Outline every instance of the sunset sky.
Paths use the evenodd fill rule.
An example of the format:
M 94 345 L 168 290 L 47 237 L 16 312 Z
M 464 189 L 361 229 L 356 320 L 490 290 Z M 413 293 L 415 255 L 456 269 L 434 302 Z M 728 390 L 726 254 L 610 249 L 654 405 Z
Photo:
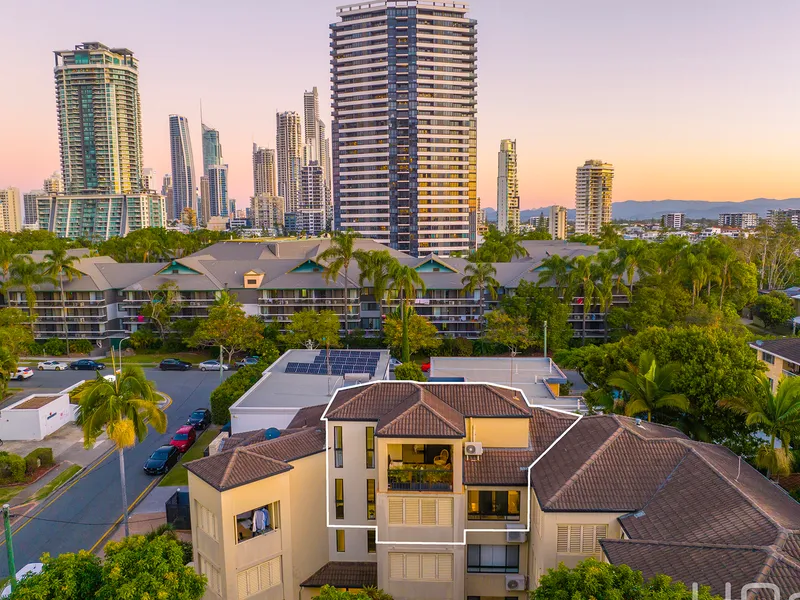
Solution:
M 574 168 L 589 158 L 599 158 L 615 165 L 614 200 L 690 199 L 739 201 L 756 197 L 800 197 L 800 38 L 796 30 L 800 17 L 798 0 L 673 0 L 669 2 L 626 0 L 548 2 L 524 0 L 473 0 L 470 15 L 478 21 L 478 88 L 479 190 L 483 207 L 494 207 L 499 140 L 517 138 L 522 208 L 574 203 Z M 244 208 L 252 192 L 251 143 L 275 147 L 275 110 L 302 110 L 302 91 L 318 86 L 323 119 L 329 124 L 329 24 L 335 21 L 336 2 L 325 0 L 140 1 L 127 3 L 87 0 L 59 1 L 4 2 L 0 68 L 0 187 L 17 186 L 24 192 L 41 187 L 42 179 L 59 167 L 53 75 L 53 52 L 88 40 L 131 49 L 139 59 L 145 166 L 156 169 L 158 180 L 169 168 L 168 114 L 179 113 L 189 117 L 196 167 L 201 165 L 199 105 L 202 98 L 205 123 L 219 129 L 225 161 L 230 165 L 230 195 Z

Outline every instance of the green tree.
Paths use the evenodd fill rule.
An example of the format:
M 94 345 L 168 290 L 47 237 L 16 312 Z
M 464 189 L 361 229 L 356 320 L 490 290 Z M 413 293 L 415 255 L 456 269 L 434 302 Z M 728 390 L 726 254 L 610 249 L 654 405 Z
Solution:
M 596 295 L 596 283 L 595 279 L 596 273 L 593 262 L 592 256 L 577 256 L 572 262 L 572 269 L 570 272 L 570 279 L 575 289 L 579 289 L 582 296 L 583 309 L 582 330 L 581 337 L 583 345 L 586 342 L 587 320 L 595 301 Z
M 40 559 L 43 565 L 40 574 L 23 578 L 9 597 L 9 600 L 86 600 L 94 598 L 103 581 L 103 571 L 100 558 L 84 549 L 76 553 L 65 553 L 53 558 L 46 552 Z
M 5 399 L 10 379 L 16 372 L 18 361 L 18 357 L 13 354 L 10 349 L 4 346 L 0 346 L 0 401 Z
M 680 369 L 680 365 L 676 363 L 670 363 L 660 367 L 651 352 L 645 351 L 640 355 L 638 364 L 629 363 L 627 371 L 618 371 L 609 378 L 608 384 L 623 391 L 626 396 L 625 411 L 628 416 L 632 416 L 646 412 L 648 422 L 652 421 L 652 413 L 666 409 L 675 409 L 685 412 L 689 410 L 689 402 L 685 395 L 673 391 L 675 379 Z
M 211 307 L 207 319 L 202 319 L 192 335 L 187 341 L 188 345 L 192 347 L 219 347 L 220 361 L 224 361 L 224 353 L 228 352 L 228 362 L 232 362 L 234 354 L 256 346 L 263 340 L 264 324 L 257 316 L 247 316 L 236 300 L 235 295 L 224 292 Z
M 460 283 L 464 286 L 464 291 L 468 294 L 473 294 L 475 290 L 479 290 L 479 306 L 482 330 L 480 335 L 484 335 L 485 323 L 485 297 L 487 289 L 493 301 L 497 299 L 497 289 L 500 285 L 494 276 L 496 275 L 496 269 L 489 263 L 478 262 L 467 264 L 464 270 L 465 274 Z
M 573 335 L 572 328 L 568 321 L 571 311 L 570 306 L 560 300 L 556 289 L 548 287 L 540 287 L 530 282 L 521 280 L 513 295 L 505 295 L 500 302 L 500 309 L 512 317 L 523 317 L 527 319 L 531 340 L 531 346 L 538 350 L 543 350 L 544 340 L 544 323 L 547 322 L 547 341 L 548 351 L 554 352 L 568 347 Z
M 538 588 L 530 593 L 531 600 L 693 600 L 692 589 L 679 582 L 673 582 L 669 576 L 658 575 L 645 582 L 641 571 L 635 571 L 626 565 L 616 565 L 601 562 L 591 557 L 581 562 L 573 570 L 561 563 L 557 569 L 550 569 L 540 578 Z M 697 600 L 721 600 L 718 596 L 711 596 L 710 587 L 699 587 Z
M 323 346 L 340 347 L 339 333 L 340 329 L 340 323 L 338 315 L 331 310 L 316 311 L 309 309 L 296 312 L 292 314 L 290 323 L 287 328 L 287 333 L 281 338 L 286 345 L 293 348 L 302 348 L 313 349 Z
M 372 288 L 374 297 L 378 307 L 382 324 L 383 316 L 383 303 L 391 283 L 391 274 L 396 268 L 397 260 L 391 256 L 388 250 L 374 250 L 370 251 L 356 250 L 354 256 L 360 269 L 359 284 L 363 289 L 368 282 Z
M 755 462 L 758 467 L 766 469 L 768 475 L 785 475 L 790 473 L 794 462 L 793 455 L 789 450 L 792 438 L 800 433 L 800 378 L 792 377 L 782 378 L 775 393 L 772 388 L 772 383 L 764 374 L 758 374 L 742 395 L 721 399 L 718 405 L 745 415 L 747 425 L 756 427 L 769 437 L 769 443 L 759 447 Z M 780 448 L 775 446 L 778 439 L 782 444 Z
M 348 591 L 340 590 L 330 585 L 325 585 L 320 590 L 320 595 L 314 596 L 312 600 L 393 600 L 392 596 L 380 589 L 372 587 L 368 587 L 357 591 Z
M 163 344 L 171 324 L 171 318 L 180 311 L 183 306 L 180 290 L 177 284 L 174 280 L 169 280 L 160 284 L 155 291 L 148 291 L 149 301 L 141 306 L 140 310 L 140 314 L 149 319 L 150 323 L 155 323 L 158 329 L 160 342 Z
M 344 232 L 334 232 L 329 247 L 317 257 L 319 261 L 327 263 L 325 270 L 325 279 L 327 283 L 338 279 L 339 275 L 343 270 L 345 322 L 345 333 L 350 334 L 350 308 L 348 271 L 351 263 L 355 258 L 355 240 L 360 237 L 359 233 L 349 230 Z
M 424 317 L 420 315 L 411 307 L 407 308 L 405 320 L 399 313 L 402 306 L 387 317 L 384 326 L 384 341 L 394 355 L 408 353 L 408 358 L 404 361 L 400 360 L 405 364 L 410 362 L 410 356 L 424 351 L 429 352 L 437 349 L 441 344 L 441 340 L 438 336 L 438 329 Z
M 754 307 L 755 311 L 767 327 L 774 327 L 785 324 L 795 316 L 795 310 L 792 300 L 785 294 L 781 292 L 773 291 L 768 294 L 760 295 L 755 302 Z
M 477 251 L 470 256 L 469 260 L 473 262 L 509 262 L 515 258 L 527 256 L 528 252 L 520 242 L 521 240 L 520 236 L 513 232 L 503 233 L 499 231 L 494 226 L 490 226 L 484 237 L 484 242 Z
M 75 267 L 79 259 L 76 256 L 68 254 L 67 249 L 64 245 L 60 245 L 47 254 L 42 265 L 42 271 L 43 275 L 51 280 L 58 282 L 61 302 L 61 315 L 64 320 L 64 332 L 66 347 L 66 354 L 69 355 L 69 329 L 67 320 L 66 301 L 64 289 L 64 277 L 70 282 L 74 279 L 80 279 L 84 274 Z
M 4 278 L 7 279 L 9 275 L 10 267 L 16 256 L 19 252 L 18 246 L 14 242 L 9 235 L 2 235 L 0 238 L 0 269 L 2 269 Z
M 427 380 L 420 366 L 414 362 L 409 362 L 397 366 L 394 371 L 395 379 L 398 380 L 408 380 L 422 382 Z
M 421 289 L 424 294 L 426 290 L 426 286 L 418 272 L 411 266 L 395 262 L 390 269 L 390 275 L 392 279 L 391 290 L 395 292 L 400 299 L 403 339 L 400 353 L 402 362 L 408 362 L 412 353 L 409 341 L 409 316 L 412 312 L 409 303 L 416 298 L 417 289 Z
M 98 374 L 96 380 L 82 392 L 80 399 L 80 418 L 83 424 L 84 444 L 87 449 L 92 448 L 97 438 L 104 430 L 117 449 L 122 487 L 124 524 L 128 536 L 128 506 L 125 473 L 124 449 L 144 440 L 148 431 L 148 423 L 159 433 L 164 434 L 167 426 L 167 416 L 159 406 L 159 397 L 152 382 L 148 380 L 139 366 L 126 366 L 111 382 Z
M 36 291 L 39 286 L 47 282 L 53 281 L 43 273 L 42 265 L 33 261 L 29 256 L 24 255 L 16 257 L 10 266 L 9 277 L 5 284 L 5 292 L 15 288 L 22 288 L 25 294 L 28 311 L 29 324 L 32 335 L 36 336 L 34 326 L 37 318 L 37 314 L 35 310 L 36 298 Z
M 542 286 L 552 281 L 559 297 L 566 301 L 570 301 L 572 282 L 570 273 L 573 268 L 573 260 L 565 258 L 559 254 L 553 254 L 544 259 L 539 267 L 538 285 Z
M 492 343 L 498 344 L 507 347 L 513 357 L 519 352 L 524 350 L 530 346 L 530 331 L 527 319 L 522 316 L 518 316 L 512 317 L 502 311 L 491 311 L 487 317 L 487 340 Z
M 8 350 L 13 356 L 17 358 L 27 352 L 34 340 L 31 332 L 27 325 L 27 317 L 25 313 L 19 309 L 7 307 L 9 308 L 0 308 L 0 346 Z

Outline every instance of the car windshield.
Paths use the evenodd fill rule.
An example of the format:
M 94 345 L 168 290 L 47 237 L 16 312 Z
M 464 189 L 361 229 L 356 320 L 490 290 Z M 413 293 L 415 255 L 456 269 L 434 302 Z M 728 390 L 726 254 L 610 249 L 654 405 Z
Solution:
M 187 433 L 179 433 L 175 435 L 173 439 L 177 441 L 185 441 L 189 439 L 189 437 Z
M 196 411 L 192 413 L 191 418 L 201 419 L 205 417 L 205 412 L 203 411 Z
M 160 459 L 162 460 L 168 458 L 169 454 L 169 450 L 165 449 L 160 449 L 156 451 L 155 451 L 152 456 L 151 458 L 156 459 Z

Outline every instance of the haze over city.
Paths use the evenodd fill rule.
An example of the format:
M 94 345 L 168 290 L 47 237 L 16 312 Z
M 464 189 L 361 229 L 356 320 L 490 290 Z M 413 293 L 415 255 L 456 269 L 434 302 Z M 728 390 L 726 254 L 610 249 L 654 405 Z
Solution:
M 791 0 L 772 2 L 769 11 L 754 3 L 739 1 L 697 3 L 689 0 L 658 4 L 612 1 L 599 5 L 585 1 L 565 3 L 474 0 L 469 15 L 478 21 L 478 188 L 484 207 L 494 207 L 499 140 L 516 138 L 520 169 L 521 209 L 553 204 L 574 205 L 575 167 L 593 157 L 615 164 L 614 200 L 672 198 L 739 201 L 759 196 L 781 198 L 800 195 L 794 159 L 800 150 L 799 84 L 795 61 L 800 45 L 794 30 L 800 7 Z M 43 177 L 60 168 L 52 75 L 53 51 L 96 40 L 112 46 L 130 48 L 139 58 L 145 164 L 161 175 L 169 171 L 168 114 L 177 113 L 188 116 L 193 135 L 199 142 L 201 98 L 206 123 L 219 130 L 225 160 L 230 166 L 230 195 L 243 207 L 252 193 L 251 143 L 275 147 L 275 110 L 302 110 L 302 91 L 318 86 L 322 119 L 330 124 L 329 24 L 335 21 L 337 1 L 311 0 L 302 4 L 246 1 L 221 5 L 209 2 L 137 3 L 134 10 L 91 0 L 48 5 L 44 19 L 42 3 L 11 3 L 4 11 L 14 25 L 1 40 L 5 94 L 0 101 L 0 187 L 39 188 Z M 199 163 L 200 149 L 196 141 L 194 151 Z

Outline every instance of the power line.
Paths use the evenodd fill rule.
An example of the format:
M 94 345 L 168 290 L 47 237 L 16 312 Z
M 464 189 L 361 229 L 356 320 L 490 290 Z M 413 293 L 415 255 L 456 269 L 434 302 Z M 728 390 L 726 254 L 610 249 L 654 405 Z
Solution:
M 46 522 L 64 524 L 73 525 L 96 526 L 110 526 L 118 524 L 121 521 L 110 522 L 88 523 L 45 518 L 36 516 L 29 516 L 21 514 L 11 514 L 10 517 L 15 518 L 19 517 L 31 520 L 36 520 Z M 135 522 L 144 522 L 160 520 L 164 520 L 164 517 L 155 517 L 151 518 L 138 520 Z

